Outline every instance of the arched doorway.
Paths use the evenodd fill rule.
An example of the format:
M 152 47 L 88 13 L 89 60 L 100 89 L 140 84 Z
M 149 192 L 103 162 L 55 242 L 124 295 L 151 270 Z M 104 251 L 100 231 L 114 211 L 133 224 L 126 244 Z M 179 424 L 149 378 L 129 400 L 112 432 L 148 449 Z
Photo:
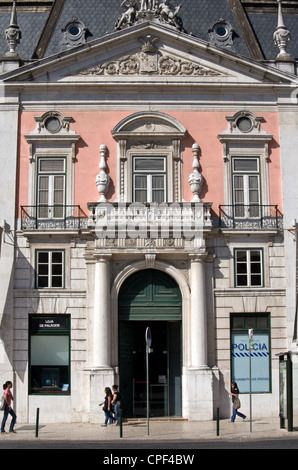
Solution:
M 181 375 L 182 356 L 181 337 L 182 315 L 182 301 L 180 289 L 175 280 L 161 270 L 147 269 L 136 272 L 123 283 L 119 293 L 119 367 L 121 394 L 123 395 L 123 403 L 124 417 L 146 417 L 146 353 L 145 334 L 146 328 L 150 327 L 152 335 L 152 347 L 153 351 L 149 356 L 150 416 L 181 416 L 182 410 Z

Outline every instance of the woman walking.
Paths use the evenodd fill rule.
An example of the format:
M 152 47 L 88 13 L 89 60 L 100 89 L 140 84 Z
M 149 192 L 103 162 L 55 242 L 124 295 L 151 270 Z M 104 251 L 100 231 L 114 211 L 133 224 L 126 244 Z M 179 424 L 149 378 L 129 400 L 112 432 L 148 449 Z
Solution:
M 232 382 L 231 387 L 231 391 L 230 395 L 232 396 L 232 413 L 231 422 L 235 422 L 236 416 L 237 415 L 243 419 L 244 421 L 246 418 L 246 416 L 240 412 L 239 413 L 238 409 L 235 409 L 235 403 L 237 398 L 238 400 L 239 390 L 239 389 L 236 382 Z
M 9 413 L 12 417 L 12 419 L 10 425 L 9 432 L 12 433 L 16 433 L 15 429 L 14 431 L 14 426 L 16 422 L 16 415 L 13 409 L 12 408 L 11 403 L 13 400 L 13 396 L 11 392 L 11 390 L 12 386 L 13 386 L 11 381 L 7 381 L 3 386 L 4 392 L 4 398 L 5 402 L 4 413 L 1 428 L 1 434 L 7 434 L 9 433 L 5 432 L 5 427 L 8 415 Z
M 105 413 L 105 423 L 101 426 L 106 427 L 107 425 L 108 424 L 113 424 L 114 420 L 112 412 L 112 404 L 111 406 L 112 398 L 112 393 L 110 388 L 108 387 L 106 387 L 104 391 L 105 391 L 105 398 L 103 402 L 98 405 L 100 406 L 104 404 L 104 405 L 103 409 Z

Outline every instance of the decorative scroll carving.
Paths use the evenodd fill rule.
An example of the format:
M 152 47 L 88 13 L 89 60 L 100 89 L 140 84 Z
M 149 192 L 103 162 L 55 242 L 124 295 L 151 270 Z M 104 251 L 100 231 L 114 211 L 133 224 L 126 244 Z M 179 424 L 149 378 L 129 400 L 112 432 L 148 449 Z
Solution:
M 163 56 L 158 53 L 145 54 L 144 52 L 130 56 L 126 56 L 115 61 L 109 61 L 87 70 L 80 72 L 80 75 L 90 76 L 111 75 L 109 76 L 122 75 L 128 76 L 131 75 L 150 75 L 154 74 L 158 75 L 175 76 L 216 76 L 221 75 L 220 73 L 211 69 L 189 61 L 178 59 L 169 55 Z

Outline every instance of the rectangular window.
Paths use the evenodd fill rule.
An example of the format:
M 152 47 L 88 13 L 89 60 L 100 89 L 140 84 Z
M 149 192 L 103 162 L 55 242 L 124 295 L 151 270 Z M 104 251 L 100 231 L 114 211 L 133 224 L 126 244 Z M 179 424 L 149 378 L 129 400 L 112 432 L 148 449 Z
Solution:
M 151 202 L 161 203 L 166 201 L 166 157 L 133 157 L 133 196 L 134 202 L 138 202 L 142 203 Z
M 233 193 L 234 214 L 236 218 L 259 218 L 261 214 L 260 211 L 261 198 L 260 193 L 260 181 L 259 158 L 253 157 L 234 157 L 232 161 Z
M 66 163 L 64 158 L 39 158 L 38 161 L 37 201 L 38 209 L 38 218 L 64 218 L 65 193 L 65 165 Z
M 40 251 L 36 251 L 36 288 L 64 288 L 64 250 L 42 250 Z
M 70 394 L 70 315 L 29 315 L 29 394 Z
M 261 313 L 259 314 L 231 314 L 230 322 L 231 330 L 231 373 L 232 381 L 236 381 L 241 393 L 248 393 L 250 389 L 250 378 L 251 380 L 251 389 L 253 393 L 267 393 L 271 392 L 271 380 L 270 325 L 270 314 Z M 250 352 L 249 335 L 248 330 L 253 328 L 253 348 Z M 249 372 L 249 363 L 251 361 L 251 375 Z M 249 358 L 251 352 L 251 359 Z
M 263 253 L 261 249 L 234 249 L 235 273 L 235 279 L 236 287 L 263 287 L 263 261 L 262 257 Z

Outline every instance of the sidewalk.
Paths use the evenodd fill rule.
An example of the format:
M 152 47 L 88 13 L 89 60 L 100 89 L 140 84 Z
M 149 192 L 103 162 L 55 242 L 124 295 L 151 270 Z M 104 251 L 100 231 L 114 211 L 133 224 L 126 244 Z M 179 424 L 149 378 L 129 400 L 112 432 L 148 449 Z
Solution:
M 44 424 L 40 422 L 38 430 L 38 437 L 35 436 L 36 428 L 34 424 L 17 424 L 15 428 L 17 434 L 0 435 L 0 440 L 31 441 L 35 440 L 48 441 L 107 441 L 111 440 L 132 441 L 143 441 L 150 440 L 155 441 L 186 440 L 239 440 L 281 438 L 298 438 L 298 431 L 290 432 L 285 429 L 280 429 L 280 422 L 279 418 L 265 418 L 252 421 L 252 433 L 250 430 L 250 422 L 239 419 L 235 423 L 231 423 L 229 419 L 219 421 L 219 436 L 217 436 L 217 425 L 216 421 L 204 421 L 192 422 L 181 420 L 150 420 L 149 425 L 149 437 L 147 434 L 147 420 L 141 421 L 133 420 L 123 423 L 122 432 L 122 439 L 120 436 L 120 427 L 113 425 L 106 427 L 101 427 L 101 424 L 79 423 L 60 423 L 56 424 L 52 423 Z

